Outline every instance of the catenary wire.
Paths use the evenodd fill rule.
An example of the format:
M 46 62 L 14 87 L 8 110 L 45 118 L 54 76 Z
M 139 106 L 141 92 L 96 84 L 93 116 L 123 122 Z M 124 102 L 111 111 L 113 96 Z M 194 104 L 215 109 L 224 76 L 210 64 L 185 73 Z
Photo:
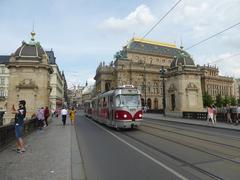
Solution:
M 214 37 L 215 37 L 220 34 L 224 33 L 224 32 L 233 28 L 239 25 L 240 25 L 240 22 L 237 23 L 219 32 L 214 34 L 209 37 L 198 42 L 185 49 L 186 50 L 192 49 L 194 47 L 200 44 L 202 44 L 202 43 L 207 41 Z
M 169 14 L 182 0 L 179 0 L 179 1 L 175 3 L 173 7 L 169 10 L 168 10 L 166 14 L 164 14 L 164 16 L 159 19 L 158 22 L 151 27 L 150 30 L 149 30 L 143 35 L 142 39 L 143 39 L 149 34 L 150 34 L 155 27 Z
M 240 53 L 236 53 L 236 54 L 231 55 L 227 57 L 218 59 L 211 62 L 211 64 L 216 63 L 220 61 L 222 61 L 230 58 L 235 57 L 240 55 Z

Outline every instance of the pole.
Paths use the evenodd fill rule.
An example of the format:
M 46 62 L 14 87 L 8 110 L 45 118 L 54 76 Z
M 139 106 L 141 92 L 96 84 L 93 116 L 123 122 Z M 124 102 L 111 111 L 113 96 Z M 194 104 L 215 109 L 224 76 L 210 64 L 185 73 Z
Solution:
M 165 78 L 165 73 L 164 66 L 162 66 L 161 70 L 160 68 L 160 73 L 162 77 L 163 81 L 162 83 L 163 87 L 163 102 L 162 100 L 163 106 L 163 114 L 165 117 L 166 113 L 165 115 L 166 104 L 166 100 L 165 97 L 166 99 L 165 94 L 165 80 L 164 76 Z
M 144 96 L 145 100 L 144 99 L 145 102 L 144 104 L 146 109 L 147 106 L 146 97 L 146 90 L 147 92 L 146 86 L 147 88 L 146 83 L 146 64 L 144 64 L 144 84 L 145 88 L 144 86 L 145 92 L 144 91 L 145 95 L 145 98 Z

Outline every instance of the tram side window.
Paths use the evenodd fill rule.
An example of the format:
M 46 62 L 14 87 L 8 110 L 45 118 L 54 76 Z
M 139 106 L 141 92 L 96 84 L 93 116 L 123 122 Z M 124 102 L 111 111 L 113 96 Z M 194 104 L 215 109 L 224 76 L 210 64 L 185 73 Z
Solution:
M 105 96 L 103 99 L 103 107 L 106 107 L 107 106 L 107 102 Z
M 116 96 L 116 106 L 119 107 L 121 102 L 120 100 L 120 96 L 118 96 L 120 95 Z

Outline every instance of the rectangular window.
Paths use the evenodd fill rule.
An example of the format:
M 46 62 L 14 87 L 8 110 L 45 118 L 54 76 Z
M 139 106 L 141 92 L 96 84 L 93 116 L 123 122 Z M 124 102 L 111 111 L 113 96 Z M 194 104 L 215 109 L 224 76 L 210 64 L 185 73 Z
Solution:
M 0 97 L 4 97 L 4 90 L 1 89 L 0 92 Z
M 2 77 L 0 79 L 0 84 L 3 85 L 5 84 L 5 79 L 6 78 Z

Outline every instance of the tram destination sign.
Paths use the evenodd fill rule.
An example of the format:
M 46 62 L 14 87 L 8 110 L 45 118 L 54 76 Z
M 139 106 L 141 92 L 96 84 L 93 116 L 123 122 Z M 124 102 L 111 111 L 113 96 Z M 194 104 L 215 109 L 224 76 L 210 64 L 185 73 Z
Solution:
M 120 90 L 123 91 L 120 93 L 125 94 L 139 94 L 137 89 L 124 89 Z

